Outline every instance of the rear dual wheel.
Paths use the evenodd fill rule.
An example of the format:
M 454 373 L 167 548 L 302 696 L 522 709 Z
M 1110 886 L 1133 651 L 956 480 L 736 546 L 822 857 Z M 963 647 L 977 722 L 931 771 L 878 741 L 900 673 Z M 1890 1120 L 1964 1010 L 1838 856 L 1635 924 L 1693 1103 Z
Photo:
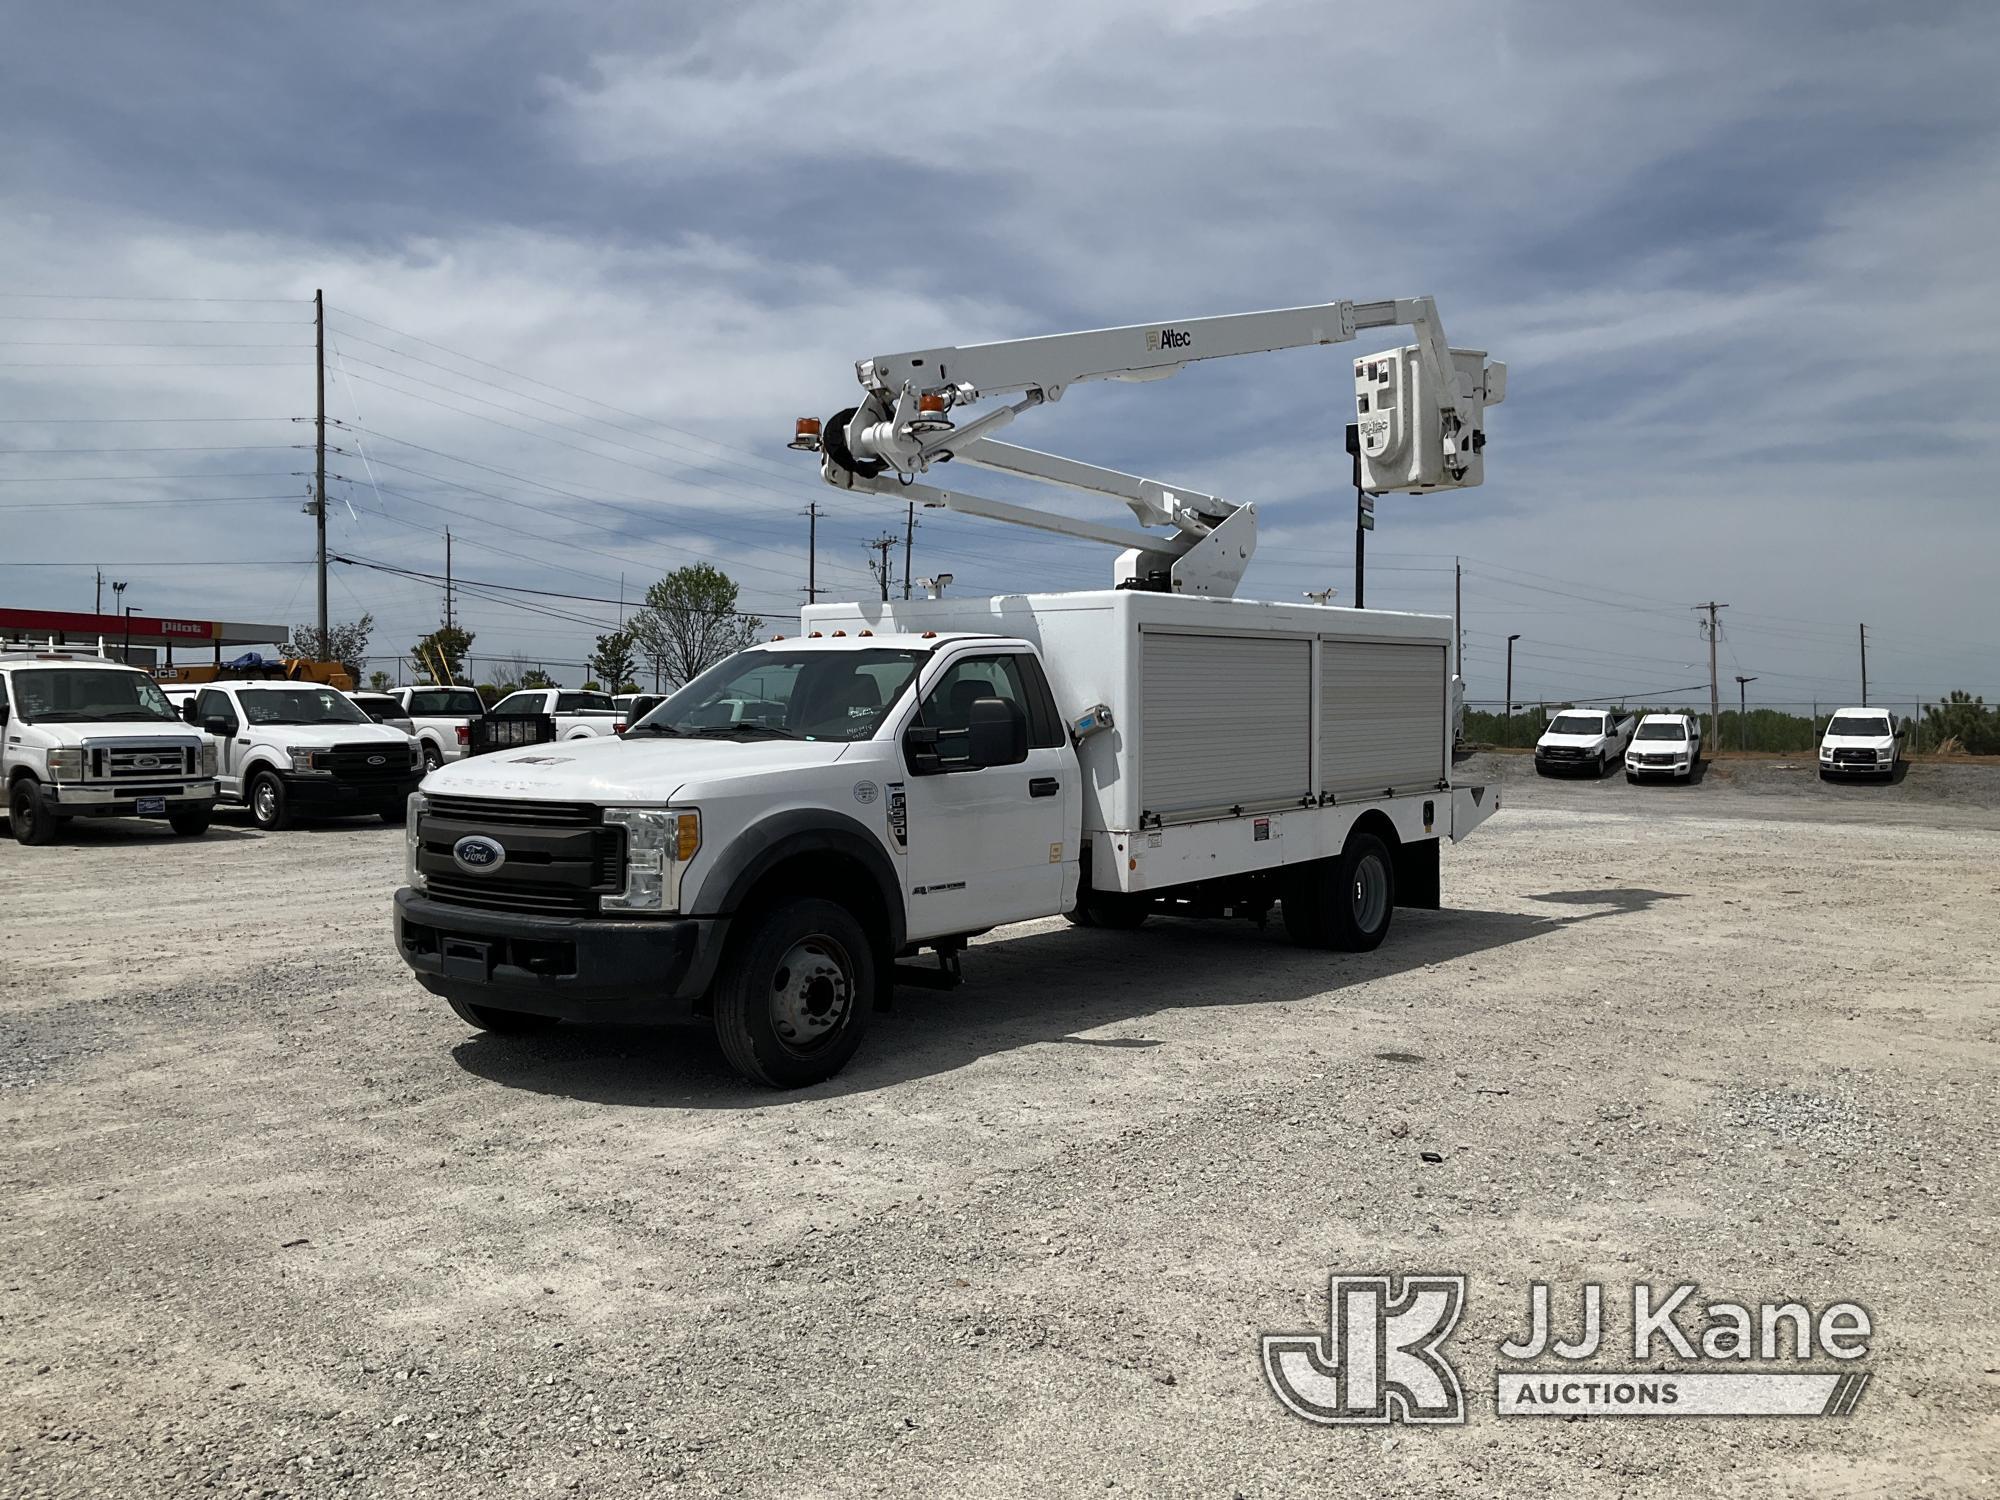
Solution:
M 1350 951 L 1369 951 L 1379 946 L 1390 928 L 1395 900 L 1394 863 L 1387 845 L 1374 834 L 1358 832 L 1351 835 L 1342 853 L 1334 859 L 1317 861 L 1291 874 L 1280 904 L 1288 937 L 1303 946 Z

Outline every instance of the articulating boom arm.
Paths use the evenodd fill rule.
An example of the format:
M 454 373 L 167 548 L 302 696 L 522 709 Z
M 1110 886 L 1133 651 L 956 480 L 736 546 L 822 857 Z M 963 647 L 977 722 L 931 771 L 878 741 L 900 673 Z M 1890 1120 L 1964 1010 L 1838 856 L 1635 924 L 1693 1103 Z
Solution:
M 863 399 L 827 422 L 801 420 L 792 446 L 822 453 L 821 474 L 830 483 L 1120 546 L 1118 585 L 1224 596 L 1233 593 L 1255 549 L 1255 507 L 994 440 L 990 435 L 1041 403 L 1059 400 L 1070 385 L 1095 380 L 1147 381 L 1171 376 L 1194 361 L 1345 342 L 1360 328 L 1410 325 L 1419 336 L 1416 345 L 1356 362 L 1355 378 L 1365 471 L 1379 490 L 1421 490 L 1479 483 L 1482 409 L 1504 395 L 1504 367 L 1447 345 L 1430 297 L 1360 304 L 1345 302 L 878 356 L 856 364 Z M 919 483 L 933 464 L 952 461 L 1116 498 L 1128 506 L 1141 526 L 1174 527 L 1169 537 L 1111 527 Z M 949 413 L 995 396 L 1017 398 L 961 424 Z

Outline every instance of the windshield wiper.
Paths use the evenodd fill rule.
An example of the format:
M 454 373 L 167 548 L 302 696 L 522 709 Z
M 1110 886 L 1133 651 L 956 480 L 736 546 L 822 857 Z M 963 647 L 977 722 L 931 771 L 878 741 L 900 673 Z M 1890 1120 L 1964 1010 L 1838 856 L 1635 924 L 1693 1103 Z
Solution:
M 638 734 L 654 734 L 680 738 L 682 732 L 665 724 L 642 723 L 628 727 L 625 733 L 627 737 Z
M 686 731 L 692 735 L 702 737 L 719 737 L 742 734 L 754 734 L 793 739 L 799 738 L 791 732 L 775 726 L 754 722 L 702 726 Z

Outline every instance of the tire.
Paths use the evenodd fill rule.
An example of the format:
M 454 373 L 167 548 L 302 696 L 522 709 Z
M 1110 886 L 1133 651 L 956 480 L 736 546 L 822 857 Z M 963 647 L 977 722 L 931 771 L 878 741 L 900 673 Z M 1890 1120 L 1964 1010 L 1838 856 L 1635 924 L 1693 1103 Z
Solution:
M 208 806 L 196 809 L 177 810 L 169 813 L 168 822 L 174 834 L 183 836 L 200 836 L 209 829 L 212 813 Z
M 1601 754 L 1597 757 L 1595 779 L 1601 780 L 1609 773 L 1609 761 L 1607 755 Z
M 458 1017 L 472 1027 L 496 1034 L 530 1034 L 545 1031 L 558 1024 L 558 1018 L 508 1010 L 451 999 L 446 1002 Z
M 1535 771 L 1538 777 L 1547 778 L 1552 774 L 1538 759 L 1535 764 Z
M 1628 771 L 1625 778 L 1630 785 L 1636 785 L 1638 781 L 1638 776 Z
M 1281 910 L 1289 937 L 1300 945 L 1356 952 L 1371 951 L 1382 943 L 1391 925 L 1395 903 L 1394 861 L 1386 844 L 1374 834 L 1359 832 L 1351 835 L 1340 857 L 1315 863 L 1302 872 L 1281 903 Z
M 286 790 L 280 778 L 271 770 L 258 771 L 252 778 L 247 791 L 247 800 L 256 826 L 267 831 L 281 831 L 294 825 Z
M 1084 928 L 1124 931 L 1135 930 L 1145 922 L 1150 914 L 1150 904 L 1146 900 L 1123 893 L 1092 893 L 1084 896 L 1077 907 L 1064 915 L 1072 924 Z
M 58 818 L 44 811 L 38 797 L 39 784 L 31 777 L 23 776 L 14 783 L 10 790 L 8 808 L 14 838 L 22 845 L 45 846 L 55 842 L 60 831 Z
M 440 769 L 444 762 L 439 747 L 428 741 L 424 741 L 422 749 L 422 768 L 425 775 Z
M 712 991 L 714 1032 L 727 1060 L 745 1079 L 778 1089 L 800 1088 L 836 1075 L 860 1046 L 875 999 L 877 978 L 876 944 L 851 912 L 830 900 L 807 898 L 787 902 L 760 915 L 740 919 Z
M 379 810 L 378 816 L 386 824 L 394 826 L 405 826 L 407 819 L 407 808 L 386 808 Z

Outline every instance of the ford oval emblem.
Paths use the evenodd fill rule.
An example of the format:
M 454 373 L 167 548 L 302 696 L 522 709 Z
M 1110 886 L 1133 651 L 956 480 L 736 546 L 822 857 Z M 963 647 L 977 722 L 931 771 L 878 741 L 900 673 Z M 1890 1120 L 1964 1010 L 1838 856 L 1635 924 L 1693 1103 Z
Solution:
M 462 869 L 470 873 L 484 874 L 498 869 L 505 863 L 507 856 L 505 848 L 498 841 L 483 835 L 468 835 L 457 840 L 452 849 L 453 860 Z
M 378 755 L 372 755 L 367 758 L 366 763 L 371 766 L 379 766 L 386 763 L 386 757 Z
M 156 769 L 160 763 L 158 757 L 149 755 L 134 756 L 133 763 L 135 768 L 145 770 Z

